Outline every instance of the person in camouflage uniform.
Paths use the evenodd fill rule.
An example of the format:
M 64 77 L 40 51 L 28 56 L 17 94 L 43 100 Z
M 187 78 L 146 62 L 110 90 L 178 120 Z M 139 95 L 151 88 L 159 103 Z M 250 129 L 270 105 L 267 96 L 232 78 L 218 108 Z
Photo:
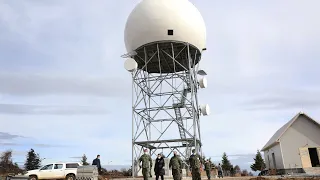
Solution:
M 174 151 L 174 156 L 170 159 L 169 168 L 172 168 L 172 172 L 173 178 L 175 180 L 181 180 L 181 179 L 182 161 L 180 157 L 178 156 L 176 151 Z
M 180 180 L 182 180 L 183 175 L 182 172 L 182 168 L 183 168 L 181 164 L 180 173 Z M 181 159 L 181 156 L 180 155 L 176 155 L 180 158 Z M 183 161 L 181 161 L 181 162 L 182 162 Z
M 206 174 L 208 178 L 208 180 L 210 180 L 211 176 L 211 162 L 208 160 L 206 160 L 205 164 L 205 168 Z
M 192 176 L 192 180 L 201 180 L 200 168 L 201 166 L 200 156 L 197 154 L 195 154 L 195 149 L 192 150 L 192 154 L 189 158 L 189 163 L 191 170 Z
M 143 173 L 144 180 L 148 180 L 148 176 L 151 176 L 152 160 L 149 154 L 148 155 L 148 150 L 146 149 L 145 148 L 144 153 L 139 159 L 139 165 L 142 161 L 142 167 L 140 164 L 140 166 L 142 169 L 142 175 Z
M 182 164 L 181 162 L 181 164 L 180 168 L 181 166 L 180 171 L 180 180 L 182 180 L 182 175 L 183 177 L 182 172 L 182 167 L 183 169 Z M 182 156 L 179 155 L 177 156 L 181 159 L 180 157 Z M 182 159 L 181 161 L 182 162 Z

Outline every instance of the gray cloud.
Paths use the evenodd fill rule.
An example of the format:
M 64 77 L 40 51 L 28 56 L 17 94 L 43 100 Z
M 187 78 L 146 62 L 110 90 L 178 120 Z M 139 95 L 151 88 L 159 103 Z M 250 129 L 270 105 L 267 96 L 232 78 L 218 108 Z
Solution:
M 21 146 L 21 144 L 16 143 L 12 143 L 0 142 L 0 145 L 5 146 Z
M 89 114 L 105 114 L 109 112 L 105 109 L 96 107 L 84 106 L 63 106 L 43 105 L 35 105 L 15 104 L 0 104 L 0 113 L 5 114 L 26 115 L 24 114 L 37 115 L 41 115 L 45 114 L 50 115 L 70 115 Z M 0 137 L 1 139 L 1 135 L 0 133 Z
M 24 136 L 16 135 L 4 132 L 0 132 L 0 140 L 12 140 L 18 138 L 24 138 Z
M 70 157 L 68 158 L 75 159 L 81 159 L 83 157 L 80 156 L 78 157 Z
M 32 146 L 42 148 L 57 148 L 55 147 L 61 148 L 72 147 L 74 146 L 65 145 L 61 145 L 47 144 L 32 144 Z
M 251 157 L 256 155 L 254 154 L 233 154 L 229 155 L 227 154 L 228 157 Z M 207 156 L 210 157 L 222 157 L 222 155 L 216 155 L 214 156 Z
M 15 156 L 25 156 L 27 153 L 27 151 L 22 151 L 14 150 L 12 152 L 14 157 Z
M 13 156 L 25 156 L 27 153 L 27 151 L 23 151 L 13 150 L 12 153 Z M 0 150 L 0 154 L 2 154 L 4 152 L 6 151 L 2 151 L 2 153 Z
M 18 143 L 14 143 L 0 142 L 0 145 L 3 146 L 28 146 L 40 148 L 63 148 L 72 147 L 74 146 L 62 145 L 46 144 L 30 144 Z
M 132 86 L 125 84 L 130 81 L 128 78 L 121 81 L 121 78 L 110 78 L 98 76 L 99 77 L 92 77 L 84 76 L 72 77 L 42 74 L 22 74 L 4 73 L 0 73 L 0 82 L 6 82 L 4 83 L 0 83 L 0 93 L 5 95 L 26 96 L 51 95 L 53 94 L 57 95 L 61 94 L 76 95 L 87 95 L 107 97 L 120 96 L 124 96 L 128 95 L 127 88 Z
M 241 104 L 245 110 L 276 110 L 299 109 L 303 111 L 303 110 L 307 109 L 309 110 L 313 109 L 318 108 L 320 107 L 320 90 L 319 92 L 316 88 L 311 90 L 309 89 L 300 89 L 302 90 L 297 89 L 295 90 L 287 89 L 283 91 L 278 91 L 268 92 L 267 94 L 253 97 L 249 97 L 248 100 Z
M 35 143 L 35 144 L 24 143 L 20 143 L 12 142 L 14 139 L 21 138 L 26 138 L 25 136 L 17 135 L 5 132 L 0 132 L 0 145 L 3 146 L 29 146 L 43 148 L 60 147 L 72 147 L 68 145 L 64 145 L 46 144 L 39 144 Z

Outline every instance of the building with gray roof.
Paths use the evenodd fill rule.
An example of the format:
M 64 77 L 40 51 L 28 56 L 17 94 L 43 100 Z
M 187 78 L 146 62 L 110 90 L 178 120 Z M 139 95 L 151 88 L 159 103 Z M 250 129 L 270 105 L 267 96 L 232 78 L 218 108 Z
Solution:
M 284 125 L 277 131 L 275 133 L 265 145 L 262 149 L 264 153 L 265 160 L 267 169 L 286 170 L 297 170 L 299 169 L 303 172 L 310 172 L 320 174 L 320 124 L 316 121 L 304 113 L 300 112 Z M 317 172 L 314 170 L 317 169 Z

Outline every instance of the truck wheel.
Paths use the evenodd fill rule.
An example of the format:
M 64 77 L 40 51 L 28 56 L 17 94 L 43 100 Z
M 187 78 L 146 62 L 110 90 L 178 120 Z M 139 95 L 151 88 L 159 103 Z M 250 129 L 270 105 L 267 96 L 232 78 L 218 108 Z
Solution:
M 75 180 L 75 176 L 76 175 L 70 174 L 66 176 L 66 180 Z
M 29 180 L 38 180 L 37 176 L 31 175 L 30 177 L 29 175 Z

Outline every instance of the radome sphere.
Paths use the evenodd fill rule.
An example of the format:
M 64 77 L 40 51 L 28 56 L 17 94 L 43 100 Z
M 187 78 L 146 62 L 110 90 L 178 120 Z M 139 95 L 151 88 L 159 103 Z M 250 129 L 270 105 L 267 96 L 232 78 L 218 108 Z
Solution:
M 206 29 L 204 21 L 200 13 L 194 5 L 187 0 L 142 0 L 132 11 L 127 20 L 124 36 L 127 52 L 131 52 L 144 45 L 153 42 L 169 40 L 182 42 L 186 42 L 193 45 L 200 51 L 205 48 L 206 40 Z

